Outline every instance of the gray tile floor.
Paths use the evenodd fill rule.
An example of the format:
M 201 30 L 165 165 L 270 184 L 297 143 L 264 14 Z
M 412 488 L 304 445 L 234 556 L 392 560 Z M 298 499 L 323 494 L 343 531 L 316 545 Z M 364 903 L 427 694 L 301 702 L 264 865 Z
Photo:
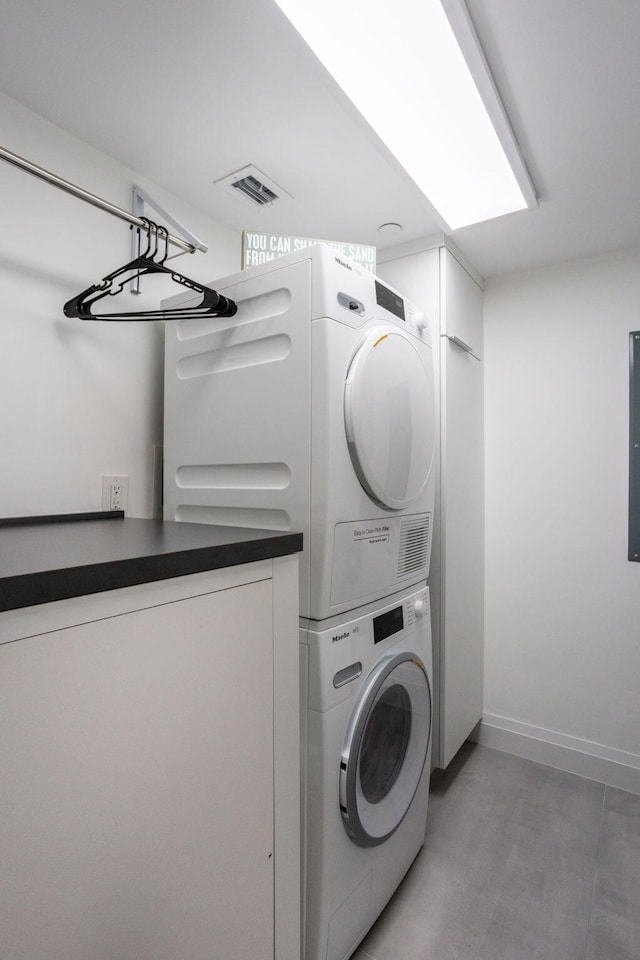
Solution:
M 640 960 L 640 797 L 529 761 L 473 744 L 466 744 L 447 770 L 433 773 L 426 844 L 391 902 L 351 960 Z

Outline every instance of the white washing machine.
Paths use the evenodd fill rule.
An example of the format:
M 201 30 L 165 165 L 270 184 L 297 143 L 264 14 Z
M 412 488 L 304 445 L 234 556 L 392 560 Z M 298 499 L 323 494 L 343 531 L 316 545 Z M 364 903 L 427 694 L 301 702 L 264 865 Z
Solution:
M 303 532 L 304 542 L 300 571 L 300 613 L 317 621 L 344 612 L 427 578 L 430 558 L 435 479 L 435 429 L 432 344 L 429 325 L 417 308 L 367 271 L 320 243 L 214 283 L 215 289 L 238 303 L 238 313 L 231 318 L 187 319 L 166 324 L 164 518 L 169 519 Z M 171 299 L 170 304 L 189 302 L 188 295 Z
M 320 625 L 308 620 L 300 630 L 303 709 L 305 844 L 305 960 L 347 960 L 393 894 L 423 844 L 426 823 L 430 769 L 432 702 L 432 663 L 429 595 L 427 586 L 407 590 L 358 611 L 354 619 L 335 618 Z

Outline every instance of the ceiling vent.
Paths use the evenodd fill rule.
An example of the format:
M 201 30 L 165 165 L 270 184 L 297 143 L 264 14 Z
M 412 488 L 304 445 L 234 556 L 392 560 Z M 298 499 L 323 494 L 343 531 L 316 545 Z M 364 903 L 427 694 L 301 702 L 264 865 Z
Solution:
M 254 202 L 261 206 L 273 202 L 279 196 L 262 182 L 253 176 L 249 175 L 233 182 L 232 187 Z
M 253 204 L 259 206 L 267 206 L 283 196 L 290 196 L 284 190 L 255 167 L 250 165 L 227 176 L 215 181 L 216 185 L 229 186 L 236 195 L 244 197 Z

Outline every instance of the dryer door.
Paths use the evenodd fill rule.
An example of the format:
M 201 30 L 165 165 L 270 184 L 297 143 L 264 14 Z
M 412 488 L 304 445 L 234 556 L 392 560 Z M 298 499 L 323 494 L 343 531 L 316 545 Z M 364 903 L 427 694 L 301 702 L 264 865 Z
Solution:
M 418 657 L 409 651 L 401 651 L 382 658 L 366 680 L 351 718 L 340 762 L 340 806 L 345 828 L 353 841 L 360 846 L 374 846 L 382 843 L 394 833 L 410 808 L 421 778 L 428 753 L 431 733 L 431 691 L 424 665 Z
M 395 510 L 405 508 L 420 495 L 427 481 L 433 460 L 435 440 L 435 409 L 432 370 L 410 338 L 400 331 L 390 328 L 380 327 L 370 333 L 356 354 L 350 366 L 345 385 L 344 406 L 346 435 L 353 466 L 361 484 L 371 498 L 385 508 Z M 431 361 L 431 348 L 424 346 L 423 355 Z

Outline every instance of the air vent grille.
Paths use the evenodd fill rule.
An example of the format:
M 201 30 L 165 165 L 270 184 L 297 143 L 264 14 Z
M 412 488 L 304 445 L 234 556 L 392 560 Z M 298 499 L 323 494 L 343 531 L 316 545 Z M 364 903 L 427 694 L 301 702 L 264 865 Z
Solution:
M 259 206 L 263 206 L 272 202 L 278 198 L 278 195 L 254 176 L 250 175 L 235 181 L 230 185 Z
M 231 188 L 235 196 L 245 198 L 240 202 L 249 202 L 256 206 L 264 207 L 274 203 L 277 199 L 280 203 L 284 199 L 292 199 L 291 195 L 280 185 L 269 176 L 252 164 L 250 164 L 214 181 L 217 187 Z
M 246 166 L 214 181 L 217 187 L 233 188 L 232 192 L 237 197 L 242 197 L 241 203 L 250 203 L 257 207 L 267 207 L 271 203 L 288 199 L 293 199 L 286 190 L 251 163 Z
M 398 568 L 397 575 L 400 580 L 426 566 L 429 554 L 430 523 L 431 515 L 403 521 L 401 525 L 400 536 Z

